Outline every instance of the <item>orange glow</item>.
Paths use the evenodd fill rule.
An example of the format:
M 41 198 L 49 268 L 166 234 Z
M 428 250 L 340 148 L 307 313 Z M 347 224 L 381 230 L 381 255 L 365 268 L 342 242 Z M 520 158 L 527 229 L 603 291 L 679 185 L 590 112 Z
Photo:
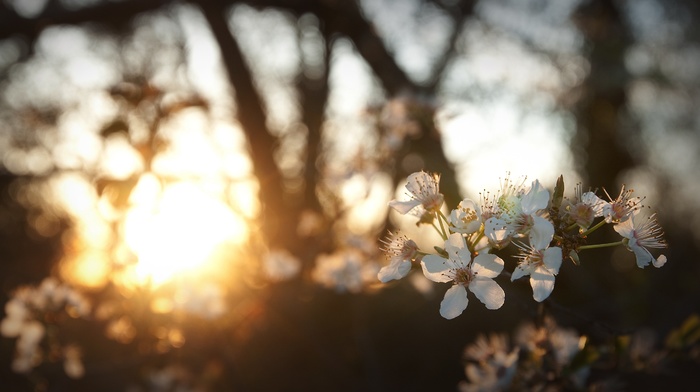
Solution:
M 110 271 L 108 255 L 103 252 L 95 250 L 89 251 L 86 250 L 81 252 L 76 253 L 73 258 L 64 261 L 61 267 L 61 274 L 68 279 L 71 283 L 80 285 L 89 288 L 98 288 L 107 283 L 109 277 Z
M 244 220 L 236 214 L 221 200 L 215 196 L 207 193 L 202 186 L 194 182 L 180 182 L 162 187 L 157 179 L 151 175 L 144 175 L 135 188 L 131 198 L 132 207 L 127 211 L 124 222 L 122 235 L 126 245 L 137 256 L 138 262 L 126 272 L 126 283 L 141 285 L 148 283 L 158 286 L 179 277 L 196 275 L 206 270 L 216 269 L 216 264 L 226 261 L 213 257 L 217 249 L 228 244 L 242 244 L 247 238 L 248 233 Z

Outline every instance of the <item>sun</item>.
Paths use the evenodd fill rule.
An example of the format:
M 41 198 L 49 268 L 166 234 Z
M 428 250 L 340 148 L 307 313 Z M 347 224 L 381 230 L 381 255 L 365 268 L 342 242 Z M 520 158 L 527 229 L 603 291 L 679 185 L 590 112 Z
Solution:
M 181 181 L 163 186 L 154 175 L 145 175 L 139 180 L 130 200 L 132 204 L 125 216 L 122 228 L 123 242 L 138 260 L 129 271 L 130 283 L 160 285 L 179 277 L 197 275 L 205 269 L 216 270 L 217 266 L 211 264 L 222 261 L 212 257 L 216 250 L 224 244 L 241 244 L 247 239 L 248 231 L 244 220 L 237 214 L 220 198 L 210 193 L 198 182 Z

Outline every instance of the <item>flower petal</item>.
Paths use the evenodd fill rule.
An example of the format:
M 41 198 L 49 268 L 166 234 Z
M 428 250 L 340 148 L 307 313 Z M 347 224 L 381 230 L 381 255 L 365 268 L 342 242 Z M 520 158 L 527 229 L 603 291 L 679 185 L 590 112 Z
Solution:
M 633 238 L 634 230 L 634 221 L 632 217 L 613 226 L 614 230 L 623 237 L 628 238 Z
M 452 233 L 447 239 L 444 244 L 445 250 L 451 257 L 462 249 L 466 248 L 465 238 L 459 233 Z
M 399 280 L 407 275 L 411 268 L 411 262 L 408 260 L 393 259 L 389 265 L 385 266 L 378 272 L 377 277 L 382 283 L 386 283 L 392 280 Z
M 456 232 L 468 234 L 476 232 L 481 226 L 481 212 L 479 207 L 471 199 L 465 198 L 459 204 L 457 209 L 452 210 L 449 217 L 449 221 L 451 229 Z
M 530 243 L 535 249 L 540 250 L 546 249 L 549 245 L 554 235 L 554 227 L 552 223 L 548 220 L 538 216 L 533 216 L 533 227 L 530 229 L 529 238 Z
M 462 314 L 462 313 L 466 308 L 468 304 L 467 292 L 463 286 L 458 284 L 455 284 L 446 291 L 443 301 L 441 302 L 440 311 L 441 316 L 447 319 L 452 319 Z
M 505 298 L 505 294 L 502 288 L 493 280 L 489 278 L 477 276 L 469 283 L 469 289 L 486 307 L 486 308 L 491 310 L 498 309 L 504 304 Z
M 531 274 L 530 281 L 533 291 L 533 297 L 537 302 L 541 302 L 549 296 L 553 290 L 555 282 L 555 278 L 550 271 L 543 267 L 539 267 L 534 270 Z
M 403 201 L 393 200 L 389 202 L 388 206 L 394 209 L 401 214 L 404 215 L 410 211 L 417 206 L 421 205 L 421 201 L 415 199 L 411 199 L 413 200 Z
M 425 276 L 429 279 L 435 282 L 443 283 L 452 281 L 452 278 L 446 274 L 450 269 L 448 265 L 448 260 L 442 257 L 435 255 L 427 255 L 422 259 L 421 264 L 422 269 Z
M 419 172 L 414 172 L 407 177 L 406 189 L 411 193 L 416 196 L 430 192 L 431 193 L 438 193 L 439 174 L 432 174 L 422 171 Z
M 504 245 L 510 238 L 513 232 L 512 228 L 505 220 L 498 218 L 489 218 L 485 223 L 484 233 L 489 240 L 494 246 L 499 247 Z
M 592 208 L 595 217 L 599 217 L 603 215 L 603 210 L 604 206 L 608 203 L 601 199 L 593 192 L 589 191 L 581 195 L 581 201 Z
M 559 274 L 559 270 L 562 263 L 563 257 L 562 249 L 558 247 L 547 248 L 544 252 L 543 262 L 544 262 L 546 268 L 555 275 Z
M 657 268 L 659 268 L 663 266 L 667 261 L 667 259 L 665 255 L 660 255 L 657 259 L 652 261 L 653 265 Z
M 521 201 L 521 206 L 523 214 L 529 215 L 546 208 L 549 201 L 549 191 L 540 184 L 538 180 L 534 180 L 530 189 L 523 197 Z
M 642 246 L 638 245 L 637 238 L 630 238 L 628 245 L 629 249 L 632 250 L 636 257 L 636 261 L 639 268 L 644 268 L 655 259 L 647 249 Z
M 514 270 L 511 276 L 511 281 L 513 281 L 527 275 L 531 274 L 532 270 L 532 269 L 528 263 L 520 263 Z
M 504 265 L 504 261 L 496 255 L 487 253 L 480 253 L 474 260 L 472 267 L 472 271 L 476 273 L 480 276 L 488 278 L 494 278 L 498 276 L 503 269 Z

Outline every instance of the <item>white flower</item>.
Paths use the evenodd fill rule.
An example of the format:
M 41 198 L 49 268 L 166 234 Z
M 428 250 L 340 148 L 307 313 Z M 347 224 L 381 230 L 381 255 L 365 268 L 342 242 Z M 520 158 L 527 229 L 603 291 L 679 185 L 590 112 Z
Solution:
M 593 192 L 587 192 L 583 193 L 580 182 L 576 187 L 574 200 L 572 202 L 568 202 L 563 212 L 568 221 L 577 225 L 583 230 L 588 229 L 593 222 L 595 218 L 603 216 L 603 210 L 608 203 L 601 199 Z
M 214 319 L 219 317 L 226 313 L 227 307 L 225 295 L 225 291 L 219 285 L 212 283 L 194 285 L 186 284 L 178 287 L 174 295 L 174 307 L 179 310 L 182 310 L 191 314 L 208 319 Z
M 470 199 L 466 198 L 460 202 L 457 208 L 452 211 L 449 217 L 449 224 L 452 231 L 467 234 L 475 233 L 481 226 L 481 212 L 479 207 Z
M 625 186 L 623 184 L 619 195 L 614 201 L 610 196 L 606 194 L 610 200 L 610 202 L 603 205 L 602 213 L 607 223 L 617 223 L 626 220 L 634 211 L 638 209 L 641 203 L 641 199 L 637 197 L 632 197 L 633 190 L 631 189 L 625 190 Z
M 358 251 L 348 250 L 340 250 L 332 254 L 322 254 L 317 257 L 315 267 L 312 273 L 312 278 L 317 282 L 329 288 L 333 288 L 338 292 L 359 292 L 363 289 L 365 267 L 363 264 L 363 259 Z
M 531 244 L 533 240 L 531 236 L 536 235 L 533 231 L 540 228 L 537 224 L 537 220 L 543 220 L 536 214 L 541 210 L 546 209 L 549 201 L 549 191 L 542 187 L 538 180 L 534 180 L 528 192 L 524 194 L 520 200 L 520 203 L 515 205 L 511 214 L 511 224 L 515 232 L 522 236 L 529 234 Z
M 489 309 L 498 309 L 503 305 L 505 298 L 504 290 L 492 279 L 499 275 L 503 268 L 504 261 L 495 255 L 484 252 L 473 258 L 461 234 L 453 232 L 445 243 L 445 250 L 448 254 L 449 260 L 437 255 L 426 255 L 421 262 L 424 274 L 429 279 L 436 282 L 454 282 L 453 286 L 446 292 L 440 308 L 440 314 L 447 319 L 452 319 L 460 315 L 468 305 L 467 288 Z
M 605 207 L 608 203 L 603 200 L 597 196 L 594 192 L 589 191 L 582 194 L 580 198 L 581 202 L 591 208 L 593 212 L 595 217 L 599 217 L 603 216 L 603 211 Z
M 21 334 L 24 324 L 30 318 L 30 313 L 23 301 L 16 298 L 13 298 L 6 303 L 5 308 L 6 317 L 0 323 L 0 334 L 6 337 L 16 337 Z
M 540 210 L 546 209 L 549 202 L 549 191 L 544 188 L 538 180 L 534 180 L 527 192 L 521 183 L 513 183 L 507 177 L 499 193 L 492 202 L 487 201 L 482 207 L 484 223 L 484 233 L 493 247 L 501 248 L 508 244 L 513 236 L 523 236 L 530 233 Z
M 488 341 L 485 336 L 481 335 L 477 338 L 476 342 L 466 348 L 465 353 L 465 359 L 469 361 L 465 367 L 465 372 L 469 380 L 460 382 L 459 389 L 462 392 L 489 391 L 499 391 L 508 389 L 516 372 L 518 359 L 519 350 L 518 346 L 510 351 L 506 336 L 493 334 Z
M 488 239 L 490 245 L 499 249 L 505 246 L 509 243 L 514 231 L 513 227 L 504 219 L 492 217 L 485 221 L 484 229 L 484 233 Z
M 549 296 L 554 288 L 555 281 L 555 277 L 558 273 L 562 262 L 562 249 L 558 247 L 548 247 L 554 235 L 554 228 L 552 224 L 540 217 L 537 230 L 533 230 L 535 234 L 531 236 L 531 243 L 529 247 L 518 244 L 518 245 L 524 253 L 518 256 L 521 260 L 511 276 L 511 281 L 530 274 L 530 281 L 533 291 L 533 297 L 537 302 L 541 302 Z
M 390 233 L 390 241 L 382 241 L 385 246 L 383 249 L 391 259 L 389 265 L 382 267 L 376 276 L 383 284 L 395 279 L 397 280 L 406 276 L 409 272 L 412 266 L 411 262 L 418 254 L 418 247 L 416 243 L 405 236 Z
M 66 345 L 63 350 L 64 358 L 64 370 L 67 375 L 71 378 L 76 379 L 84 377 L 85 369 L 82 360 L 82 355 L 80 350 L 77 346 L 73 345 Z
M 663 232 L 654 214 L 641 222 L 638 213 L 632 213 L 628 219 L 614 226 L 615 231 L 627 240 L 626 243 L 627 248 L 635 254 L 637 264 L 639 268 L 645 268 L 651 261 L 655 267 L 659 268 L 665 264 L 667 259 L 664 255 L 660 255 L 656 260 L 651 254 L 647 248 L 663 248 L 667 247 L 667 243 L 663 238 Z
M 543 187 L 540 182 L 536 180 L 532 182 L 531 187 L 526 194 L 522 197 L 520 205 L 521 213 L 527 215 L 531 215 L 547 207 L 549 200 L 549 191 Z
M 299 260 L 286 250 L 273 250 L 266 254 L 262 261 L 263 270 L 266 276 L 272 280 L 277 281 L 289 280 L 295 277 L 299 272 L 301 268 L 301 263 Z
M 408 176 L 406 187 L 410 200 L 404 201 L 392 200 L 388 205 L 393 208 L 401 214 L 405 214 L 417 207 L 422 205 L 428 212 L 434 212 L 439 210 L 444 201 L 444 196 L 439 193 L 439 174 L 435 173 L 431 174 L 422 171 L 413 173 Z

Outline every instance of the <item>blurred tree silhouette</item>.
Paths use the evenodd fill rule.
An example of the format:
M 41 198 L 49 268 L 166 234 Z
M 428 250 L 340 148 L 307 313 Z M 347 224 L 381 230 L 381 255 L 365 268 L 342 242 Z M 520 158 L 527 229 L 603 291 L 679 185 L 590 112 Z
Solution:
M 69 340 L 82 345 L 85 375 L 76 381 L 65 375 L 59 359 L 68 356 L 60 345 L 49 343 L 38 371 L 25 378 L 12 371 L 14 343 L 4 337 L 0 345 L 0 381 L 10 390 L 175 390 L 177 382 L 193 390 L 294 390 L 401 391 L 454 390 L 464 377 L 463 348 L 480 333 L 511 332 L 522 319 L 542 321 L 542 309 L 530 300 L 529 287 L 506 287 L 506 305 L 499 313 L 470 308 L 469 315 L 447 322 L 436 311 L 442 295 L 419 291 L 420 282 L 402 281 L 381 289 L 375 285 L 380 236 L 403 224 L 384 208 L 409 173 L 422 170 L 441 173 L 440 186 L 448 206 L 456 206 L 466 193 L 466 180 L 508 161 L 524 166 L 555 153 L 555 145 L 566 145 L 564 159 L 541 173 L 565 173 L 616 196 L 622 182 L 635 185 L 659 213 L 669 241 L 668 265 L 657 271 L 632 269 L 634 256 L 623 250 L 593 250 L 581 267 L 566 262 L 546 311 L 562 325 L 574 327 L 594 342 L 612 342 L 648 326 L 659 341 L 700 308 L 698 237 L 700 183 L 695 174 L 700 158 L 700 118 L 695 111 L 700 81 L 699 8 L 693 1 L 516 1 L 418 0 L 404 1 L 258 0 L 238 1 L 90 0 L 6 0 L 0 4 L 0 185 L 1 280 L 3 304 L 21 284 L 39 284 L 47 275 L 61 276 L 72 260 L 103 257 L 109 261 L 99 274 L 80 283 L 95 307 L 87 318 L 54 313 L 44 323 L 67 322 Z M 186 318 L 177 306 L 189 307 L 188 295 L 218 296 L 173 282 L 167 292 L 156 285 L 125 289 L 116 277 L 136 264 L 137 255 L 125 251 L 129 212 L 148 174 L 153 175 L 164 199 L 168 186 L 190 180 L 214 190 L 249 228 L 245 244 L 213 251 L 218 258 L 240 260 L 235 268 L 211 272 L 215 280 L 226 280 L 226 312 L 202 299 L 186 311 L 198 316 Z M 697 325 L 688 322 L 689 337 L 676 331 L 678 367 L 657 374 L 611 359 L 608 367 L 594 369 L 589 386 L 612 375 L 628 389 L 642 390 L 697 381 L 698 353 L 681 353 Z M 525 130 L 505 135 L 489 129 L 447 130 L 463 108 L 494 114 L 491 125 L 508 122 L 487 108 L 503 104 L 514 109 L 515 129 L 543 121 L 547 144 L 535 141 L 538 151 L 514 138 L 533 138 Z M 350 293 L 336 293 L 320 286 L 319 258 L 345 249 L 362 254 L 365 279 Z M 282 248 L 301 261 L 301 272 L 291 280 L 270 284 L 264 266 L 265 255 Z M 210 151 L 195 155 L 200 142 L 193 135 L 205 135 Z M 466 150 L 489 154 L 487 160 L 467 157 Z M 177 249 L 180 236 L 164 243 Z M 95 224 L 97 214 L 113 217 Z M 539 179 L 553 185 L 556 177 Z

